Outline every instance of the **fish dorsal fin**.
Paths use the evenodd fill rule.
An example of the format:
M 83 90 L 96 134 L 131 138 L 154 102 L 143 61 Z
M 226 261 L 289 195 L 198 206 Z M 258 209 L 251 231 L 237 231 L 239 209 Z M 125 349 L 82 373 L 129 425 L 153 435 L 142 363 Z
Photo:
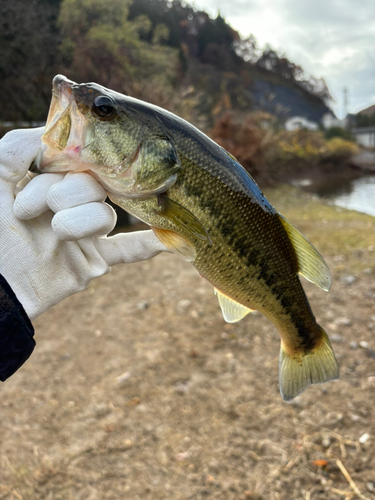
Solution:
M 168 250 L 177 255 L 186 261 L 193 262 L 196 257 L 196 252 L 194 247 L 191 243 L 181 236 L 173 231 L 152 227 L 155 234 Z
M 245 317 L 245 316 L 250 313 L 254 311 L 246 307 L 231 299 L 216 289 L 214 289 L 216 295 L 218 296 L 219 304 L 221 308 L 223 316 L 225 321 L 229 323 L 234 323 L 239 321 Z
M 309 281 L 315 284 L 323 290 L 325 291 L 329 291 L 331 284 L 331 274 L 329 268 L 320 254 L 303 234 L 293 225 L 281 215 L 278 214 L 294 248 L 298 259 L 299 273 L 305 277 Z

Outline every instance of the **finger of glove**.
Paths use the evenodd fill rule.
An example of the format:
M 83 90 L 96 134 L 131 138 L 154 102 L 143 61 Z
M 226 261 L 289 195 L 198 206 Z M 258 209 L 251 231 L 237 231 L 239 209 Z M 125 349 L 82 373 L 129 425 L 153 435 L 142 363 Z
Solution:
M 56 212 L 88 203 L 97 202 L 103 202 L 106 198 L 106 193 L 102 186 L 90 175 L 86 173 L 77 173 L 75 174 L 67 174 L 62 181 L 52 186 L 47 195 L 47 203 L 50 208 L 56 213 Z
M 97 249 L 109 266 L 121 263 L 131 263 L 149 259 L 157 255 L 163 251 L 168 251 L 151 230 L 127 233 L 123 233 L 107 238 L 99 238 L 94 242 Z
M 13 189 L 16 185 L 26 174 L 32 162 L 36 156 L 41 143 L 41 137 L 44 131 L 43 127 L 32 129 L 14 130 L 6 134 L 0 141 L 0 178 L 8 182 Z
M 64 174 L 46 173 L 37 176 L 30 181 L 24 188 L 24 189 L 17 194 L 13 207 L 14 213 L 18 219 L 28 220 L 36 217 L 50 209 L 47 203 L 47 195 L 53 185 L 61 182 L 64 177 Z
M 116 213 L 112 207 L 105 203 L 94 202 L 63 210 L 56 213 L 52 220 L 52 228 L 59 239 L 68 241 L 73 240 L 77 240 L 88 237 L 97 236 L 102 236 L 108 234 L 114 227 L 116 223 Z

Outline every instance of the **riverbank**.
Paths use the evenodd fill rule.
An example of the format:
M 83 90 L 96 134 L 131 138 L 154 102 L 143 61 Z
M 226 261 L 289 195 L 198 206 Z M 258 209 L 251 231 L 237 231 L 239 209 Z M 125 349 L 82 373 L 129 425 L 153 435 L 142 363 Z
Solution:
M 108 275 L 93 281 L 86 291 L 67 299 L 35 321 L 37 347 L 31 359 L 7 382 L 0 386 L 0 443 L 0 500 L 104 500 L 185 500 L 189 499 L 256 500 L 342 500 L 355 497 L 348 478 L 352 479 L 364 498 L 375 499 L 375 425 L 374 412 L 375 384 L 375 218 L 328 205 L 307 193 L 285 186 L 265 193 L 278 210 L 304 232 L 326 259 L 333 274 L 332 290 L 327 294 L 310 283 L 302 281 L 318 321 L 329 333 L 341 370 L 340 380 L 309 389 L 289 404 L 282 401 L 278 391 L 278 366 L 279 336 L 271 323 L 257 313 L 232 326 L 224 322 L 211 285 L 199 277 L 191 265 L 171 255 L 162 255 L 150 261 L 117 267 Z

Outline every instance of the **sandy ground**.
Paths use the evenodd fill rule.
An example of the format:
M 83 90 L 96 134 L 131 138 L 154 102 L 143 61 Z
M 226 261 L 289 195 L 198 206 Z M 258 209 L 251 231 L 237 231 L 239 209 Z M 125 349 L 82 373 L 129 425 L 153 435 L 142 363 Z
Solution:
M 333 273 L 333 287 L 328 295 L 304 280 L 310 302 L 319 322 L 329 332 L 341 370 L 340 380 L 311 388 L 290 403 L 283 402 L 278 392 L 278 367 L 279 337 L 273 325 L 258 313 L 234 325 L 224 323 L 212 286 L 200 278 L 192 266 L 171 255 L 161 255 L 151 261 L 117 267 L 108 275 L 94 281 L 86 291 L 69 298 L 35 321 L 37 348 L 28 362 L 8 381 L 0 386 L 0 500 L 105 500 L 207 499 L 266 500 L 328 500 L 375 499 L 375 219 L 320 205 L 308 195 L 292 196 L 273 194 L 281 212 L 302 229 L 323 253 Z

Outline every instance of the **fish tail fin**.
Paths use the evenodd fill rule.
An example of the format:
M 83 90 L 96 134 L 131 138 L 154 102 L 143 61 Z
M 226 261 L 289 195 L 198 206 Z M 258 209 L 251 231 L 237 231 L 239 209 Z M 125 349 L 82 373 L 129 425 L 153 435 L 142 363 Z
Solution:
M 321 335 L 321 340 L 318 346 L 312 350 L 304 354 L 293 356 L 289 355 L 281 344 L 279 363 L 279 379 L 280 393 L 284 400 L 289 401 L 305 390 L 309 386 L 313 384 L 322 383 L 331 380 L 337 379 L 339 375 L 339 368 L 327 334 L 318 324 Z

